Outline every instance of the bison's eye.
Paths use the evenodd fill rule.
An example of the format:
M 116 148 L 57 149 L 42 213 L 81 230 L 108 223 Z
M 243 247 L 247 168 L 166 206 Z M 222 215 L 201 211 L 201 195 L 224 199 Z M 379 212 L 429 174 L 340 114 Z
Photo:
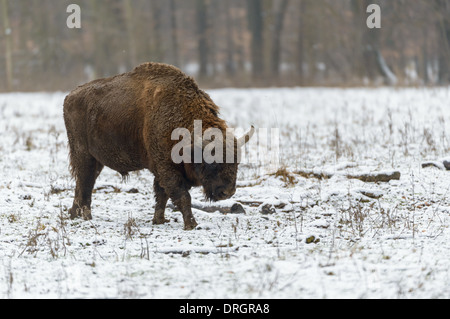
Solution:
M 228 188 L 224 186 L 220 186 L 216 188 L 214 192 L 214 197 L 219 200 L 221 200 L 226 199 L 231 197 L 235 194 L 235 190 L 233 189 Z
M 224 198 L 226 196 L 225 191 L 225 187 L 219 187 L 215 189 L 214 194 L 217 198 Z

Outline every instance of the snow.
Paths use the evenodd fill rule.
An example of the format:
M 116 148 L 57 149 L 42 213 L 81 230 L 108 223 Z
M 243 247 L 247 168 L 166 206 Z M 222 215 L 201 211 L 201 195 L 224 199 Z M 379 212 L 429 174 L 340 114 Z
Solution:
M 166 216 L 171 222 L 162 226 L 152 226 L 154 206 L 152 187 L 153 177 L 147 170 L 131 174 L 129 180 L 123 181 L 118 173 L 106 168 L 99 177 L 93 197 L 93 221 L 67 220 L 67 209 L 72 205 L 74 184 L 69 172 L 66 134 L 62 116 L 62 105 L 66 92 L 0 94 L 0 298 L 326 298 L 450 298 L 450 198 L 450 172 L 436 167 L 422 167 L 421 163 L 449 159 L 450 145 L 449 114 L 450 88 L 371 89 L 276 88 L 270 89 L 226 89 L 209 91 L 230 126 L 246 129 L 253 125 L 258 128 L 278 128 L 280 135 L 280 164 L 292 178 L 291 182 L 267 171 L 260 161 L 240 164 L 237 192 L 232 199 L 218 203 L 205 202 L 201 189 L 192 189 L 191 194 L 196 207 L 206 206 L 229 207 L 237 202 L 243 205 L 246 214 L 208 213 L 199 209 L 192 209 L 200 227 L 190 232 L 183 231 L 182 214 L 167 207 Z M 354 174 L 399 171 L 402 178 L 384 183 L 367 183 L 346 177 Z M 299 170 L 331 173 L 328 179 L 307 178 L 296 174 Z M 257 144 L 249 146 L 249 154 L 258 153 Z M 273 212 L 265 215 L 260 211 L 266 204 Z

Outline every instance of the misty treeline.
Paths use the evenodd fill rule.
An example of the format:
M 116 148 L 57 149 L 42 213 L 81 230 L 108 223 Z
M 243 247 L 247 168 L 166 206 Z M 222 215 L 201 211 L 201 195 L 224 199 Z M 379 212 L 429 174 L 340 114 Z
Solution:
M 329 85 L 334 86 L 379 85 L 444 85 L 450 83 L 450 0 L 69 0 L 0 0 L 0 90 L 66 90 L 92 79 L 109 76 L 128 71 L 142 62 L 152 61 L 169 63 L 196 77 L 202 84 L 210 87 L 295 86 Z M 66 10 L 70 3 L 77 3 L 81 9 L 81 29 L 68 29 L 66 22 L 70 14 Z M 368 17 L 367 8 L 370 4 L 378 4 L 381 9 L 381 29 L 368 29 L 366 22 Z

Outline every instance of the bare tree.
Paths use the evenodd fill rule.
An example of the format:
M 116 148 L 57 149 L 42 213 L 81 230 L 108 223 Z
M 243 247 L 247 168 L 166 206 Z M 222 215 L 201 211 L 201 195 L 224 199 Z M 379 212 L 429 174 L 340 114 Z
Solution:
M 298 17 L 299 15 L 298 24 L 298 30 L 296 54 L 295 62 L 297 70 L 297 74 L 301 85 L 303 84 L 304 78 L 304 71 L 305 49 L 304 41 L 305 27 L 305 21 L 306 1 L 302 0 L 298 0 Z
M 11 91 L 13 84 L 13 71 L 12 48 L 12 42 L 11 35 L 12 37 L 12 32 L 10 24 L 9 15 L 8 0 L 2 0 L 2 15 L 5 37 L 6 41 L 5 46 L 5 51 L 6 73 L 6 77 L 7 89 Z
M 281 41 L 283 28 L 285 20 L 286 11 L 288 7 L 289 0 L 281 0 L 281 2 L 276 13 L 275 18 L 275 22 L 272 35 L 272 60 L 271 69 L 272 75 L 276 78 L 278 78 L 280 69 L 281 55 Z
M 151 27 L 152 33 L 151 31 L 152 39 L 152 49 L 151 55 L 153 60 L 157 62 L 164 62 L 162 40 L 161 34 L 162 30 L 162 3 L 158 0 L 151 0 L 151 6 L 153 22 Z
M 209 54 L 208 31 L 209 27 L 208 22 L 208 11 L 207 4 L 205 0 L 196 0 L 196 9 L 197 15 L 196 19 L 197 23 L 198 48 L 199 66 L 199 77 L 203 78 L 207 77 L 208 73 L 208 60 Z
M 229 78 L 230 77 L 234 77 L 236 70 L 236 66 L 234 58 L 235 45 L 233 40 L 234 30 L 232 22 L 230 3 L 229 1 L 222 1 L 225 6 L 224 10 L 225 14 L 225 22 L 227 31 L 226 36 L 226 53 L 225 70 Z
M 131 1 L 132 0 L 123 0 L 123 7 L 125 16 L 127 33 L 128 44 L 129 60 L 128 62 L 134 67 L 137 63 L 137 48 L 135 32 L 134 19 L 133 7 Z
M 435 8 L 438 14 L 437 25 L 439 36 L 439 67 L 438 80 L 440 84 L 445 84 L 450 83 L 450 2 L 446 0 L 435 0 Z
M 170 11 L 171 33 L 172 50 L 173 60 L 173 64 L 177 66 L 180 66 L 179 48 L 178 41 L 178 27 L 176 11 L 176 7 L 175 0 L 169 0 Z
M 373 2 L 373 0 L 352 0 L 352 4 L 355 20 L 355 30 L 359 31 L 360 39 L 359 48 L 359 73 L 362 77 L 366 77 L 370 80 L 374 80 L 378 77 L 383 77 L 388 84 L 395 84 L 396 80 L 395 76 L 387 65 L 386 61 L 383 56 L 380 49 L 380 36 L 381 30 L 376 28 L 370 29 L 367 25 L 367 9 Z
M 263 12 L 262 1 L 258 0 L 247 0 L 247 8 L 248 24 L 252 39 L 251 40 L 251 52 L 252 72 L 254 79 L 259 79 L 264 73 L 264 42 L 263 33 L 264 29 L 263 16 Z

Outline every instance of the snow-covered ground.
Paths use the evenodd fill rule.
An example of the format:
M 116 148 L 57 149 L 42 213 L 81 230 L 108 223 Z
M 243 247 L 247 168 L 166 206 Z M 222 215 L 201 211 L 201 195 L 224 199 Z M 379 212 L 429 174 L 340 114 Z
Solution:
M 222 109 L 222 116 L 234 127 L 280 128 L 280 170 L 274 175 L 257 163 L 240 165 L 237 193 L 232 199 L 219 204 L 225 207 L 241 202 L 246 213 L 228 214 L 193 209 L 200 228 L 189 232 L 183 231 L 182 215 L 168 208 L 165 212 L 171 223 L 161 226 L 152 225 L 154 205 L 151 174 L 146 171 L 132 174 L 126 183 L 115 171 L 105 169 L 97 182 L 93 199 L 93 221 L 67 220 L 67 210 L 72 204 L 74 183 L 68 171 L 68 151 L 62 113 L 64 93 L 0 94 L 0 298 L 450 298 L 450 171 L 420 165 L 426 161 L 437 161 L 450 156 L 450 89 L 295 89 L 227 89 L 210 91 L 211 96 Z M 347 177 L 353 175 L 395 171 L 401 172 L 401 179 L 388 182 L 371 183 Z M 200 207 L 205 205 L 201 189 L 191 191 L 194 204 Z M 315 178 L 305 172 L 319 173 Z M 329 178 L 317 178 L 322 173 Z

